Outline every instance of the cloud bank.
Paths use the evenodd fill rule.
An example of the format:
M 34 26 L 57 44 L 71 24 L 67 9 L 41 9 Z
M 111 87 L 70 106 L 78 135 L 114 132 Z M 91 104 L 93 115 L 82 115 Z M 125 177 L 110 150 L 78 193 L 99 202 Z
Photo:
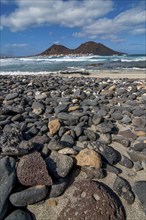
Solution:
M 146 12 L 144 8 L 141 4 L 139 7 L 131 8 L 126 11 L 120 13 L 112 18 L 108 16 L 111 11 L 115 10 L 114 6 L 114 2 L 111 0 L 89 0 L 91 1 L 83 0 L 69 0 L 71 1 L 57 0 L 14 0 L 17 7 L 13 12 L 7 15 L 3 14 L 1 17 L 1 30 L 5 27 L 9 28 L 12 31 L 21 31 L 31 27 L 36 27 L 46 25 L 57 25 L 66 27 L 71 28 L 80 28 L 80 31 L 73 33 L 73 37 L 82 37 L 87 36 L 92 39 L 96 38 L 98 36 L 103 39 L 109 39 L 114 42 L 121 42 L 125 40 L 117 36 L 120 34 L 127 33 L 133 35 L 145 34 L 145 26 Z M 6 3 L 10 0 L 1 0 Z

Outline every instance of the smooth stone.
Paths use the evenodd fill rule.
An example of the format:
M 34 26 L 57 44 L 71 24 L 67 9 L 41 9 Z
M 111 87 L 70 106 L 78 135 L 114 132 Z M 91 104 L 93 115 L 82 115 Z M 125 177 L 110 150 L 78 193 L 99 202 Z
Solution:
M 77 150 L 76 152 L 73 148 L 67 147 L 64 148 L 58 151 L 58 153 L 66 155 L 76 155 L 77 154 Z
M 121 131 L 120 130 L 119 135 L 126 139 L 129 139 L 130 141 L 134 141 L 137 137 L 132 131 L 128 129 L 128 130 Z
M 54 150 L 57 151 L 62 149 L 66 147 L 63 142 L 62 142 L 58 140 L 57 141 L 55 140 L 51 140 L 48 145 L 48 149 L 50 150 Z
M 59 179 L 57 180 L 59 181 L 54 182 L 52 186 L 51 185 L 51 190 L 49 194 L 49 198 L 52 198 L 57 197 L 63 194 L 67 187 L 69 182 L 68 178 L 61 178 Z
M 123 136 L 117 135 L 112 135 L 112 141 L 113 141 L 117 142 L 121 144 L 125 147 L 129 147 L 130 143 L 130 140 L 122 137 Z
M 35 149 L 38 151 L 42 149 L 45 143 L 46 145 L 50 140 L 50 138 L 44 134 L 44 135 L 41 136 L 37 135 L 30 139 L 32 140 L 30 140 L 34 145 Z
M 81 106 L 69 106 L 68 111 L 69 112 L 75 111 L 81 108 L 79 107 Z
M 135 171 L 139 171 L 143 169 L 142 162 L 140 161 L 136 161 L 134 164 Z
M 46 186 L 42 185 L 36 185 L 38 186 L 33 186 L 26 189 L 22 191 L 11 194 L 10 198 L 9 198 L 11 203 L 15 206 L 17 207 L 21 207 L 36 203 L 42 200 L 47 196 L 48 192 L 48 188 Z
M 15 98 L 18 97 L 19 94 L 17 93 L 13 93 L 6 95 L 5 100 L 7 101 Z
M 0 158 L 0 191 L 0 197 L 1 195 L 0 204 L 0 220 L 2 220 L 4 216 L 6 213 L 8 206 L 8 199 L 15 184 L 16 178 L 15 167 L 16 163 L 14 159 L 11 157 L 2 157 L 4 158 Z
M 122 154 L 122 158 L 120 162 L 118 163 L 121 165 L 127 168 L 131 169 L 132 168 L 134 164 L 133 163 L 130 159 L 123 155 Z
M 59 119 L 55 119 L 51 120 L 48 124 L 49 131 L 51 135 L 52 135 L 56 134 L 59 130 L 61 125 Z
M 98 137 L 96 133 L 91 130 L 87 129 L 84 130 L 84 135 L 91 141 L 96 141 Z
M 113 112 L 115 113 L 111 114 L 111 118 L 115 120 L 122 120 L 123 118 L 123 117 L 122 113 L 117 112 Z
M 143 117 L 134 117 L 132 120 L 132 125 L 136 126 L 137 127 L 141 127 L 139 126 L 144 127 L 146 125 L 145 118 Z
M 131 187 L 129 183 L 124 179 L 118 176 L 117 176 L 114 182 L 113 187 L 114 190 L 119 196 L 124 198 L 128 204 L 133 204 L 135 199 L 134 193 L 131 191 Z
M 112 127 L 107 124 L 103 122 L 104 123 L 101 123 L 96 126 L 96 130 L 101 132 L 102 133 L 110 133 L 112 131 Z
M 55 109 L 55 113 L 57 113 L 57 114 L 61 112 L 66 112 L 68 109 L 68 105 L 62 104 L 60 105 L 58 105 Z
M 61 139 L 61 142 L 65 145 L 63 146 L 70 147 L 74 146 L 75 141 L 74 140 L 72 136 L 67 134 L 64 134 Z
M 143 152 L 134 151 L 132 148 L 127 151 L 127 152 L 133 162 L 139 161 L 143 162 L 142 161 L 146 160 L 146 154 L 143 154 Z
M 58 119 L 63 120 L 69 120 L 69 114 L 64 112 L 61 112 L 57 114 Z
M 61 177 L 62 178 L 66 177 L 69 173 L 73 166 L 73 159 L 69 156 L 61 154 L 55 151 L 52 151 L 50 155 L 45 159 L 46 164 L 49 171 L 54 177 L 59 178 Z
M 131 123 L 131 118 L 129 116 L 125 115 L 124 114 L 122 121 L 122 123 L 127 124 Z
M 109 164 L 106 164 L 106 171 L 107 171 L 111 173 L 117 174 L 117 175 L 123 172 L 122 171 L 122 170 Z
M 137 108 L 133 111 L 133 115 L 136 116 L 140 117 L 146 113 L 142 108 L 139 107 Z
M 83 132 L 83 127 L 84 123 L 82 123 L 78 124 L 77 126 L 75 126 L 74 130 L 77 137 L 81 136 Z
M 4 220 L 32 220 L 31 216 L 30 215 L 27 211 L 24 211 L 20 209 L 18 209 L 14 211 L 7 216 Z
M 100 124 L 101 123 L 103 119 L 102 116 L 98 115 L 99 114 L 94 114 L 92 120 L 93 124 L 96 125 Z
M 39 102 L 33 102 L 32 106 L 33 112 L 34 113 L 37 115 L 41 115 L 45 109 L 45 108 L 44 104 L 43 104 Z
M 117 163 L 121 160 L 121 156 L 119 152 L 115 150 L 111 147 L 106 145 L 107 144 L 103 144 L 100 142 L 96 142 L 96 146 L 95 150 L 102 155 L 103 159 L 105 162 L 111 164 L 109 165 L 113 165 Z
M 36 92 L 35 95 L 35 99 L 38 100 L 42 100 L 47 98 L 47 94 L 46 93 Z
M 102 162 L 101 158 L 99 154 L 93 150 L 91 150 L 87 148 L 86 148 L 82 150 L 81 150 L 77 156 L 75 157 L 76 161 L 76 164 L 79 166 L 86 166 L 90 167 L 101 168 L 102 164 Z
M 138 181 L 137 183 L 136 181 L 133 187 L 134 192 L 135 192 L 138 197 L 138 198 L 140 201 L 143 207 L 145 213 L 146 215 L 146 195 L 145 197 L 146 193 L 146 181 Z
M 47 185 L 48 186 L 52 185 L 52 180 L 48 173 L 45 162 L 39 152 L 34 152 L 32 153 L 21 157 L 17 167 L 17 176 L 20 183 L 25 186 L 43 185 Z
M 146 143 L 142 142 L 141 142 L 134 144 L 132 147 L 133 150 L 137 151 L 142 152 L 145 147 L 146 149 Z

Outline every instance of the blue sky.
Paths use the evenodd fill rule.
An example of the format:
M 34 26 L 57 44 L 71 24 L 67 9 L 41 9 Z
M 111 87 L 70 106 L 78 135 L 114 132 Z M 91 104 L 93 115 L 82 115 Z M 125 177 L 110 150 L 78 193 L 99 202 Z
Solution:
M 93 41 L 102 43 L 115 50 L 132 54 L 135 53 L 145 53 L 146 37 L 146 0 L 1 0 L 0 15 L 1 22 L 0 25 L 1 37 L 0 42 L 1 54 L 5 54 L 17 56 L 30 55 L 36 54 L 42 52 L 53 44 L 62 44 L 70 48 L 74 48 L 87 41 Z

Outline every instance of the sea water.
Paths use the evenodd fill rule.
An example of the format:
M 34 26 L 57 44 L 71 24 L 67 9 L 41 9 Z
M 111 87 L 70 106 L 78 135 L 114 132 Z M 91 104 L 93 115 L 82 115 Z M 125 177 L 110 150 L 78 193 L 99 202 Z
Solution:
M 53 72 L 63 71 L 72 72 L 81 71 L 109 69 L 113 70 L 118 69 L 135 69 L 146 70 L 146 55 L 138 54 L 140 55 L 136 55 L 108 56 L 89 55 L 75 56 L 39 56 L 23 57 L 5 58 L 1 58 L 0 61 L 0 75 L 15 74 L 19 73 L 20 76 L 21 73 L 32 74 L 43 73 L 45 74 Z

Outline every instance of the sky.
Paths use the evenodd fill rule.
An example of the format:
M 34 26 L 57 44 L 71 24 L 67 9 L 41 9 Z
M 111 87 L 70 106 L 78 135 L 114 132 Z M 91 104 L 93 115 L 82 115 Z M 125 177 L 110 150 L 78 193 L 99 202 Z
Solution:
M 53 44 L 60 44 L 70 48 L 75 48 L 87 41 L 93 41 L 104 44 L 114 50 L 130 54 L 142 54 L 146 53 L 145 47 L 146 45 L 146 0 L 0 0 L 0 50 L 1 48 L 0 54 L 15 56 L 24 56 L 38 54 L 49 48 Z

